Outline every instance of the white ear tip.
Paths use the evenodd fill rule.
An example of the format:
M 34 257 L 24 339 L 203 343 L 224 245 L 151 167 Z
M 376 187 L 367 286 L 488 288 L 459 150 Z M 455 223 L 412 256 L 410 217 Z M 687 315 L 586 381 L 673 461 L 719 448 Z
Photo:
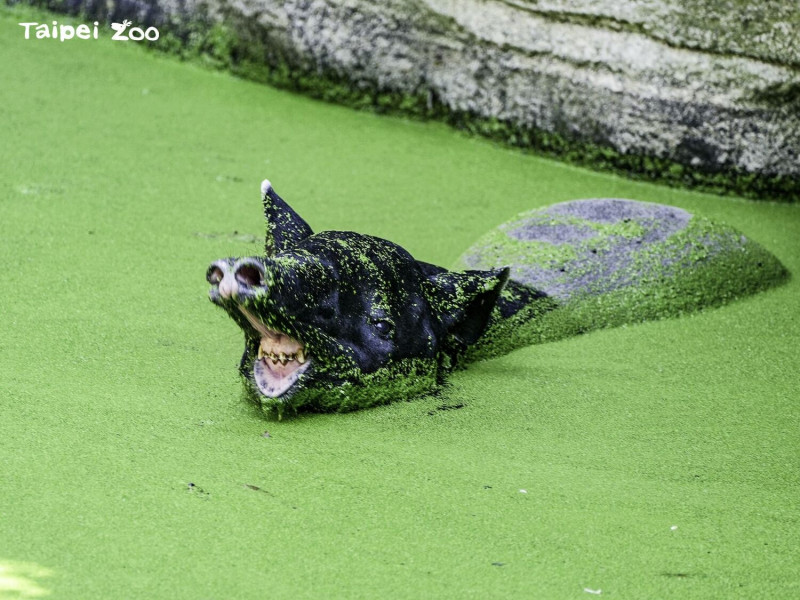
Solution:
M 262 181 L 261 186 L 261 192 L 262 196 L 266 195 L 272 188 L 272 186 L 271 182 L 267 179 L 266 179 Z

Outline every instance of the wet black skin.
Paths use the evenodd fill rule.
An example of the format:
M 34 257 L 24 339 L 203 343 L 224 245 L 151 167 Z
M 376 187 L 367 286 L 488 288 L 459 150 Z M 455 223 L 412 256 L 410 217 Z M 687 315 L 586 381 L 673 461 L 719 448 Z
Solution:
M 358 233 L 329 231 L 313 234 L 308 226 L 270 187 L 264 197 L 268 229 L 266 255 L 216 261 L 209 267 L 207 278 L 212 285 L 210 296 L 245 332 L 245 351 L 239 368 L 254 392 L 253 367 L 261 334 L 242 313 L 243 308 L 267 328 L 282 331 L 304 344 L 312 365 L 277 401 L 303 404 L 302 395 L 318 396 L 320 390 L 333 390 L 345 383 L 357 386 L 364 384 L 366 375 L 380 373 L 383 382 L 404 377 L 411 371 L 409 360 L 421 360 L 436 372 L 430 374 L 438 380 L 457 363 L 459 355 L 484 333 L 507 279 L 509 270 L 453 272 L 414 259 L 405 249 L 389 241 Z M 235 292 L 226 297 L 219 289 L 229 283 L 235 280 Z M 505 303 L 501 312 L 512 314 L 516 308 Z

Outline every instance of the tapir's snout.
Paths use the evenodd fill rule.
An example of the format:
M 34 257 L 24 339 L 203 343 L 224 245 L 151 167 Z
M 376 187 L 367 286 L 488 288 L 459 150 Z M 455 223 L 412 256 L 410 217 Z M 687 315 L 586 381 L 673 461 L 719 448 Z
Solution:
M 265 272 L 264 265 L 256 259 L 247 257 L 242 259 L 221 259 L 213 262 L 207 269 L 206 278 L 212 287 L 209 293 L 212 301 L 217 302 L 236 298 L 241 295 L 246 295 L 255 288 L 265 288 Z
M 237 284 L 242 288 L 265 287 L 265 272 L 264 265 L 259 261 L 252 258 L 244 258 L 237 262 L 234 268 L 234 277 Z

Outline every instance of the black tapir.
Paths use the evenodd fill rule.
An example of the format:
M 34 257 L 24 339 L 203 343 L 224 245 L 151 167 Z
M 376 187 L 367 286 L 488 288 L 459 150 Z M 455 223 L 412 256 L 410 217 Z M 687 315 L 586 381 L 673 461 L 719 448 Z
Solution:
M 264 181 L 261 188 L 267 227 L 265 255 L 214 261 L 207 270 L 211 300 L 223 308 L 244 331 L 245 349 L 239 367 L 249 394 L 267 412 L 281 416 L 285 410 L 344 411 L 413 397 L 435 390 L 448 372 L 472 358 L 499 355 L 521 345 L 556 339 L 597 328 L 681 314 L 765 288 L 786 279 L 787 271 L 774 256 L 733 229 L 690 214 L 676 207 L 615 199 L 584 200 L 558 204 L 529 213 L 493 231 L 461 260 L 470 270 L 456 272 L 414 259 L 405 249 L 387 240 L 351 232 L 326 231 L 317 233 Z M 487 268 L 510 263 L 510 268 Z
M 351 410 L 422 394 L 435 388 L 463 357 L 468 347 L 478 341 L 492 319 L 506 319 L 535 305 L 540 312 L 556 305 L 542 293 L 508 279 L 509 269 L 452 271 L 414 259 L 406 250 L 390 241 L 359 233 L 330 231 L 316 233 L 275 191 L 266 179 L 261 185 L 267 228 L 265 256 L 219 259 L 207 269 L 211 301 L 224 308 L 245 333 L 245 349 L 239 367 L 250 394 L 267 411 L 282 415 L 286 408 L 322 411 Z

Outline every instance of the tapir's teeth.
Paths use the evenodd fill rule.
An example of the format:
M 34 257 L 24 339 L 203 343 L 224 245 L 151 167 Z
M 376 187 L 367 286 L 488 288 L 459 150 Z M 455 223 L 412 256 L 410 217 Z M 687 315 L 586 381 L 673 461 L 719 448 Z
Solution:
M 275 366 L 279 362 L 284 366 L 296 360 L 299 366 L 304 365 L 308 360 L 305 347 L 295 340 L 285 334 L 271 330 L 266 330 L 263 336 L 260 340 L 257 353 L 258 361 L 270 359 Z M 295 350 L 292 352 L 287 352 L 287 350 Z

